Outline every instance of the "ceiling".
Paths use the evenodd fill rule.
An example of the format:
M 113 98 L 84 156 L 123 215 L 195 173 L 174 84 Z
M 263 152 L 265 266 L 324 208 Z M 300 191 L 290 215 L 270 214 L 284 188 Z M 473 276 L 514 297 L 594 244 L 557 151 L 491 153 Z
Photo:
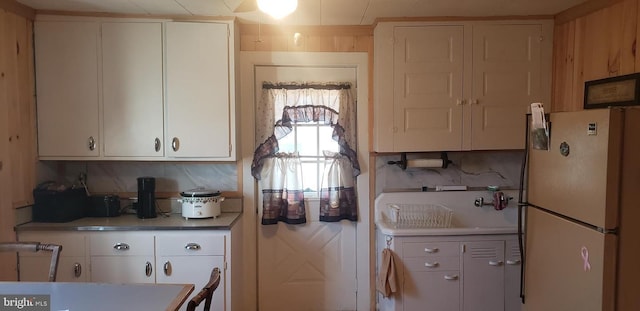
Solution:
M 214 16 L 237 16 L 241 22 L 248 23 L 283 24 L 288 25 L 371 25 L 378 17 L 462 16 L 466 17 L 479 16 L 549 15 L 553 15 L 587 0 L 300 0 L 297 11 L 281 20 L 275 20 L 258 11 L 234 13 L 243 1 L 253 0 L 15 0 L 37 10 L 46 10 L 84 12 L 99 12 L 144 15 L 185 15 Z

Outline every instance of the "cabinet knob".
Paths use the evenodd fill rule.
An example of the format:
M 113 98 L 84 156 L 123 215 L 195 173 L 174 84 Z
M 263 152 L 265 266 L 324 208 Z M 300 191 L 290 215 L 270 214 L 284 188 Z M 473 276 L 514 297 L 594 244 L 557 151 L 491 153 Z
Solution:
M 435 253 L 439 251 L 439 249 L 437 248 L 426 248 L 423 250 L 427 253 Z
M 449 281 L 456 280 L 458 279 L 458 275 L 445 275 L 444 278 L 446 280 L 451 280 Z
M 96 141 L 93 136 L 90 136 L 88 139 L 88 146 L 89 150 L 94 151 L 96 146 Z
M 185 247 L 185 249 L 190 250 L 200 250 L 201 248 L 201 246 L 199 244 L 195 243 L 188 243 Z
M 124 243 L 118 243 L 114 245 L 113 248 L 120 251 L 126 251 L 130 249 L 130 246 L 128 244 Z
M 479 102 L 477 99 L 472 99 L 471 102 L 472 105 L 476 105 L 480 103 Z
M 172 273 L 172 266 L 170 262 L 168 261 L 166 262 L 165 263 L 163 268 L 165 276 L 170 276 Z
M 78 278 L 81 276 L 82 272 L 82 268 L 81 264 L 76 262 L 75 264 L 74 262 L 73 269 L 74 275 L 77 279 Z
M 494 266 L 501 266 L 503 263 L 503 261 L 499 260 L 497 261 L 489 261 L 489 265 Z
M 148 278 L 149 277 L 152 275 L 153 270 L 151 262 L 147 261 L 145 267 L 145 274 Z
M 456 105 L 459 106 L 461 106 L 465 104 L 465 100 L 459 99 L 456 100 Z
M 521 262 L 521 260 L 517 259 L 513 260 L 507 260 L 506 263 L 508 265 L 519 265 Z
M 175 136 L 172 140 L 172 148 L 174 152 L 177 152 L 179 150 L 180 146 L 180 142 L 178 138 L 176 137 Z
M 155 138 L 154 147 L 156 152 L 159 152 L 161 147 L 161 142 L 159 138 Z
M 424 263 L 425 267 L 431 268 L 435 268 L 439 266 L 439 263 L 437 262 L 432 263 L 426 262 Z

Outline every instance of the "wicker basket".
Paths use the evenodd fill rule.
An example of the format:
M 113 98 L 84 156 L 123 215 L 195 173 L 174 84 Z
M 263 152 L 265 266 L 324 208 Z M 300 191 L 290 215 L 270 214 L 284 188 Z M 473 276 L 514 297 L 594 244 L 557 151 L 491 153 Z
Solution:
M 444 206 L 436 204 L 388 204 L 389 214 L 391 223 L 397 228 L 446 228 L 450 227 L 453 214 L 452 210 Z

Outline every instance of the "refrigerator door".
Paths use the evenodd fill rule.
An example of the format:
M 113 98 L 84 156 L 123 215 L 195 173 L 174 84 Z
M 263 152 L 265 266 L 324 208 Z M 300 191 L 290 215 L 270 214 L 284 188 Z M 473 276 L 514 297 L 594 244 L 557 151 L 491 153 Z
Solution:
M 574 310 L 587 311 L 614 310 L 615 270 L 615 248 L 617 236 L 610 234 L 604 234 L 586 227 L 558 217 L 534 208 L 528 208 L 526 222 L 525 300 L 524 311 L 561 311 Z
M 623 125 L 623 112 L 619 109 L 593 109 L 575 112 L 554 113 L 550 115 L 550 143 L 549 150 L 541 150 L 531 149 L 529 154 L 528 187 L 528 202 L 532 204 L 555 212 L 600 228 L 611 229 L 618 227 L 618 195 L 620 179 L 620 160 Z

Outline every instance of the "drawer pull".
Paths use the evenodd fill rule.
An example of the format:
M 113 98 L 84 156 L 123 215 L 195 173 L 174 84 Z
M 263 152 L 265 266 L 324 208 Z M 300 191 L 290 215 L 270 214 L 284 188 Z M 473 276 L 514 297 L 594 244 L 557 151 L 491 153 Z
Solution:
M 163 268 L 165 276 L 170 276 L 172 273 L 172 266 L 170 262 L 168 261 L 166 262 L 165 263 Z
M 515 260 L 507 260 L 506 263 L 508 265 L 519 265 L 521 262 L 521 260 L 517 259 Z
M 77 279 L 78 278 L 81 276 L 82 272 L 82 267 L 80 263 L 74 263 L 73 268 L 74 275 Z
M 195 243 L 188 243 L 185 247 L 185 249 L 190 250 L 196 250 L 196 251 L 201 249 L 201 246 L 199 244 Z
M 118 243 L 113 246 L 114 249 L 119 250 L 125 251 L 130 249 L 130 246 L 128 244 L 124 243 Z
M 431 263 L 427 262 L 423 265 L 425 265 L 425 267 L 431 268 L 435 268 L 439 266 L 439 263 L 437 262 Z
M 151 263 L 147 261 L 145 267 L 145 274 L 148 278 L 149 277 L 152 275 L 153 270 L 152 265 Z
M 504 262 L 500 260 L 498 261 L 489 261 L 489 265 L 494 266 L 501 266 L 503 263 Z
M 456 280 L 458 279 L 458 275 L 445 275 L 444 278 L 445 280 L 449 280 L 451 281 Z
M 426 248 L 423 250 L 427 253 L 435 253 L 439 251 L 439 249 L 437 248 Z

